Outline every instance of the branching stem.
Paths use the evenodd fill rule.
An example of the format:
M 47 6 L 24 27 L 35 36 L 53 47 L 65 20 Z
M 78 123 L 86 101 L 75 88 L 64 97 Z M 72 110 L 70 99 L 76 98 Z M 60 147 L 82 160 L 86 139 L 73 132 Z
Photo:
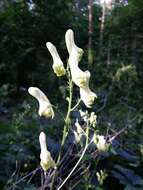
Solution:
M 79 159 L 76 164 L 73 168 L 69 174 L 63 182 L 58 188 L 57 190 L 60 190 L 67 181 L 71 176 L 81 161 L 83 157 L 84 156 L 87 149 L 89 145 L 88 142 L 89 128 L 89 126 L 87 126 L 86 134 L 87 136 L 86 137 L 86 141 L 84 149 Z
M 56 164 L 57 166 L 54 172 L 54 173 L 51 184 L 50 190 L 54 189 L 53 188 L 54 183 L 56 175 L 56 173 L 58 166 L 60 162 L 61 156 L 65 142 L 66 138 L 68 134 L 70 123 L 70 116 L 72 104 L 73 92 L 73 85 L 70 71 L 69 70 L 68 65 L 67 67 L 68 82 L 69 86 L 69 94 L 68 105 L 68 109 L 65 120 L 65 124 L 64 126 L 62 139 L 61 144 L 61 146 L 58 157 Z

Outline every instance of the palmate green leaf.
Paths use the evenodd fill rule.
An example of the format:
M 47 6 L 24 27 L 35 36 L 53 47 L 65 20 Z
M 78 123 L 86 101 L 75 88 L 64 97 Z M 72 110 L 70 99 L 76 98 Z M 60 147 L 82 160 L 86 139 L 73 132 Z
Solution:
M 134 186 L 132 187 L 139 186 L 143 186 L 143 181 L 142 177 L 136 174 L 133 170 L 125 168 L 119 165 L 115 165 L 114 170 L 112 172 L 113 176 L 119 180 L 121 184 L 129 186 Z

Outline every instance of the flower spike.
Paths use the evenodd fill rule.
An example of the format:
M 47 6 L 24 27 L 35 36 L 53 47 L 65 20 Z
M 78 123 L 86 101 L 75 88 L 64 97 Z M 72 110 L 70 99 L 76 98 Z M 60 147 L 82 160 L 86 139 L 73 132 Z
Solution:
M 72 30 L 70 29 L 66 31 L 65 38 L 67 49 L 69 53 L 69 58 L 68 63 L 70 68 L 72 79 L 72 80 L 80 89 L 80 93 L 81 99 L 84 103 L 87 106 L 85 107 L 91 108 L 92 104 L 93 104 L 96 97 L 97 97 L 95 93 L 91 91 L 89 87 L 90 73 L 89 71 L 83 71 L 79 68 L 78 64 L 80 60 L 83 53 L 83 50 L 75 45 L 74 36 L 74 34 Z

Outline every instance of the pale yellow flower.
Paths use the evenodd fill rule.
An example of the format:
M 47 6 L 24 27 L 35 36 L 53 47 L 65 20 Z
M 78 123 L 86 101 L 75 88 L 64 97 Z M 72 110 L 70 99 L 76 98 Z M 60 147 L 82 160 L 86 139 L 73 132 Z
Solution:
M 66 44 L 69 54 L 69 58 L 68 63 L 70 68 L 72 79 L 72 80 L 80 89 L 80 93 L 81 99 L 84 103 L 86 106 L 90 108 L 93 104 L 96 97 L 96 94 L 90 90 L 89 85 L 90 73 L 89 71 L 85 71 L 85 72 L 80 69 L 78 65 L 79 62 L 83 53 L 83 51 L 82 49 L 77 47 L 75 44 L 74 38 L 74 34 L 72 30 L 70 29 L 66 31 L 65 38 Z
M 106 140 L 104 136 L 102 135 L 98 135 L 94 134 L 93 137 L 93 141 L 96 145 L 96 146 L 99 151 L 104 151 L 102 152 L 107 151 L 108 151 L 109 147 L 110 144 L 106 142 Z
M 52 56 L 53 60 L 53 67 L 52 65 L 55 74 L 59 77 L 65 75 L 66 72 L 62 61 L 58 53 L 56 48 L 52 43 L 48 42 L 47 41 L 46 45 L 49 51 Z
M 54 115 L 54 112 L 51 104 L 47 97 L 39 88 L 35 87 L 30 87 L 28 90 L 29 94 L 36 98 L 38 100 L 39 104 L 39 110 L 38 112 L 40 116 L 45 116 L 47 118 L 52 117 L 53 119 Z
M 86 107 L 91 108 L 92 104 L 93 105 L 95 98 L 97 98 L 96 94 L 90 90 L 89 85 L 90 76 L 90 72 L 88 71 L 86 71 L 87 75 L 85 84 L 84 85 L 80 87 L 80 95 L 81 99 L 84 103 L 86 106 Z
M 74 39 L 74 34 L 72 30 L 70 29 L 68 29 L 65 35 L 65 39 L 67 48 L 69 55 L 69 62 L 74 62 L 71 64 L 77 64 L 79 63 L 75 61 L 74 63 L 75 58 L 74 60 L 75 57 L 77 59 L 77 61 L 81 61 L 80 60 L 83 54 L 83 50 L 80 48 L 76 46 Z
M 75 84 L 80 88 L 80 87 L 84 87 L 87 86 L 87 81 L 90 75 L 90 72 L 89 71 L 85 71 L 85 72 L 80 69 L 78 68 L 80 67 L 73 66 L 70 68 L 71 72 L 72 80 L 74 83 Z
M 85 71 L 84 73 L 78 66 L 78 63 L 80 59 L 82 54 L 83 54 L 83 50 L 80 48 L 79 48 L 75 45 L 74 38 L 74 34 L 72 30 L 70 29 L 66 31 L 65 38 L 66 44 L 69 54 L 69 58 L 68 63 L 70 67 L 72 77 L 72 81 L 78 86 L 81 87 L 85 85 L 87 76 L 88 75 Z
M 40 164 L 44 171 L 47 171 L 49 168 L 54 167 L 55 167 L 55 163 L 52 157 L 51 156 L 50 152 L 47 150 L 46 137 L 45 133 L 43 132 L 41 132 L 39 136 L 39 140 L 41 149 L 40 157 L 41 161 Z
M 91 108 L 95 100 L 95 98 L 97 98 L 96 94 L 89 89 L 89 87 L 85 88 L 80 88 L 80 95 L 81 99 L 85 105 L 86 107 Z

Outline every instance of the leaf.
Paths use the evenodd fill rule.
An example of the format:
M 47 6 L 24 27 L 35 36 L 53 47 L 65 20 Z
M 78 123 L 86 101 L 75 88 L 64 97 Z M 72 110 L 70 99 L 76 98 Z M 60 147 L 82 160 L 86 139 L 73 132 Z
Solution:
M 134 186 L 139 185 L 143 185 L 143 180 L 139 175 L 135 174 L 135 172 L 133 170 L 122 167 L 118 165 L 115 165 L 114 169 L 115 168 L 114 172 L 113 170 L 112 173 L 114 176 L 115 178 L 116 176 L 117 180 L 118 178 L 121 184 Z
M 120 150 L 118 153 L 120 156 L 129 161 L 134 162 L 138 162 L 139 161 L 139 157 L 134 155 L 129 152 L 124 150 Z

